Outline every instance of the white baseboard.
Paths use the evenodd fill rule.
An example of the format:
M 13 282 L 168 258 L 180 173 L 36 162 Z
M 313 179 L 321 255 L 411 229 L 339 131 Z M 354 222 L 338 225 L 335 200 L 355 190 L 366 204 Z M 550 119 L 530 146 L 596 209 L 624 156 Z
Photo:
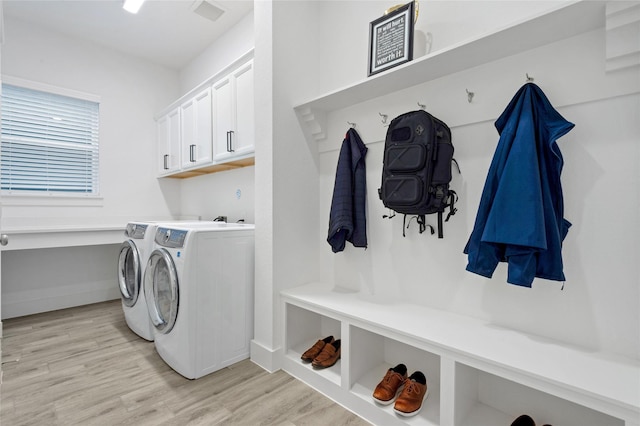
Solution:
M 262 367 L 262 368 L 271 373 L 280 370 L 282 366 L 282 359 L 281 348 L 273 349 L 268 348 L 253 339 L 251 342 L 251 361 Z
M 3 319 L 11 318 L 55 310 L 118 299 L 120 295 L 117 282 L 109 280 L 50 288 L 36 289 L 3 293 L 1 311 Z

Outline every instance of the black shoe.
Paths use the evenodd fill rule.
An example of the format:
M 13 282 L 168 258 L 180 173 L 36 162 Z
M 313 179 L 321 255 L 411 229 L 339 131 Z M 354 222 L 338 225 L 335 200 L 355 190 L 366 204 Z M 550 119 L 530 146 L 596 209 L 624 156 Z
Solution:
M 516 419 L 512 422 L 511 426 L 535 426 L 535 422 L 534 421 L 530 416 L 526 415 L 521 415 Z

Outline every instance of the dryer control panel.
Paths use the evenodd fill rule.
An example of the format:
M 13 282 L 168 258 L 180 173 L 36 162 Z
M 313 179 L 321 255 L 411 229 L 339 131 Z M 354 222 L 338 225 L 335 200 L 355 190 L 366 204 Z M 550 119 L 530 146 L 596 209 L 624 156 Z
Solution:
M 128 223 L 125 230 L 125 235 L 131 238 L 138 239 L 143 239 L 145 235 L 148 225 L 146 224 L 132 223 Z
M 165 247 L 174 248 L 183 248 L 186 237 L 188 231 L 184 230 L 174 229 L 159 227 L 156 232 L 155 241 L 156 243 Z

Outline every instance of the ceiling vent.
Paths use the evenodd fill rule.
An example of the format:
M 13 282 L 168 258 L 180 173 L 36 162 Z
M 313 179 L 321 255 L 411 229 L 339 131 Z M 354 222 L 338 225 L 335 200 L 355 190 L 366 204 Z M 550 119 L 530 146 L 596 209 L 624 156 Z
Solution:
M 225 11 L 222 8 L 207 0 L 196 0 L 192 6 L 192 10 L 197 14 L 203 17 L 212 21 L 216 21 Z

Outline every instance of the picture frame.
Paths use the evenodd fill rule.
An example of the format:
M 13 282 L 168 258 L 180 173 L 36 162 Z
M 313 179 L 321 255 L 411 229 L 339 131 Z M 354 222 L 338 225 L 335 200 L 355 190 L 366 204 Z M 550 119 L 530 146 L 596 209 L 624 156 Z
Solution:
M 413 60 L 414 16 L 414 1 L 401 6 L 370 23 L 369 46 L 368 77 L 407 62 Z

